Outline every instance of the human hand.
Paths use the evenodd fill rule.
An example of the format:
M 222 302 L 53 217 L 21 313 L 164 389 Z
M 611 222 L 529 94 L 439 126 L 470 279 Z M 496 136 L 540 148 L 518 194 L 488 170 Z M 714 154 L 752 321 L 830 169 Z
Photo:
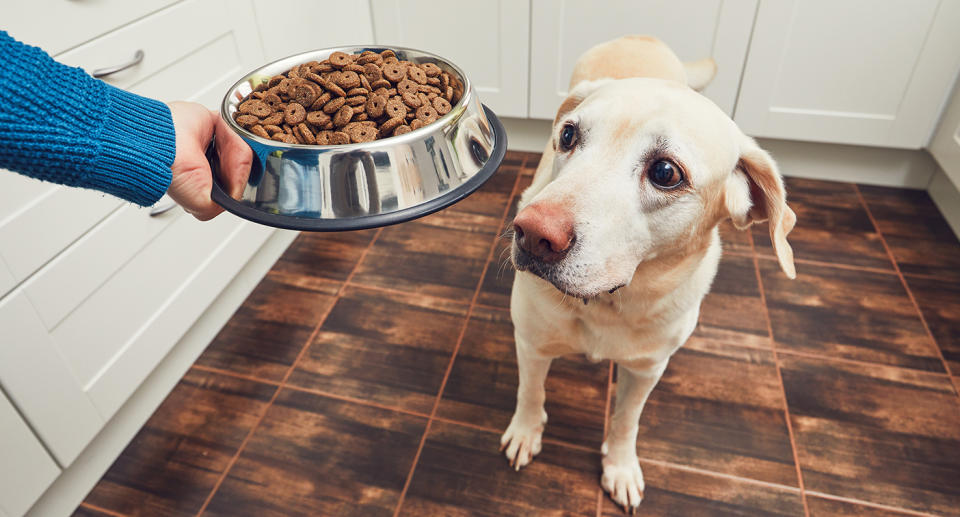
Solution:
M 212 174 L 205 152 L 212 137 L 216 134 L 216 146 L 220 159 L 221 173 L 229 194 L 234 198 L 240 197 L 249 174 L 252 158 L 252 152 L 249 146 L 227 126 L 220 116 L 197 103 L 176 101 L 169 103 L 176 135 L 176 155 L 172 168 L 172 181 L 167 192 L 171 198 L 193 216 L 202 221 L 210 220 L 224 210 L 211 200 Z

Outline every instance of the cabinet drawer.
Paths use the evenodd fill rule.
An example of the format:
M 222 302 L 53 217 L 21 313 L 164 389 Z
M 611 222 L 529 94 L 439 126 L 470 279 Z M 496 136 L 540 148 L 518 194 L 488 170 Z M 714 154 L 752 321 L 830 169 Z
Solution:
M 70 312 L 152 240 L 158 234 L 184 213 L 179 207 L 152 217 L 149 209 L 126 205 L 108 216 L 104 221 L 75 242 L 28 280 L 23 288 L 47 329 L 51 330 Z M 174 203 L 169 198 L 165 197 L 159 204 Z
M 116 28 L 176 2 L 178 0 L 86 0 L 82 1 L 70 0 L 32 0 L 17 3 L 16 7 L 8 6 L 4 11 L 4 29 L 19 40 L 42 48 L 50 54 L 55 55 Z
M 31 506 L 59 474 L 60 470 L 46 452 L 39 441 L 19 415 L 7 398 L 0 391 L 0 469 L 0 515 L 20 516 Z

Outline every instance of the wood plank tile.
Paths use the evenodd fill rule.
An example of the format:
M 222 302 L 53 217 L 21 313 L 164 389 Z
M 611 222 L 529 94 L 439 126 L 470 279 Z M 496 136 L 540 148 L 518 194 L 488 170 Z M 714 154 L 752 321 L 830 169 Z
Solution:
M 907 283 L 923 314 L 925 320 L 950 369 L 952 374 L 960 374 L 960 282 L 955 282 L 906 276 Z
M 400 513 L 405 516 L 443 515 L 448 516 L 482 515 L 487 516 L 572 515 L 591 516 L 595 514 L 601 460 L 599 451 L 592 453 L 548 443 L 532 463 L 516 473 L 499 451 L 499 438 L 496 434 L 442 422 L 433 422 Z
M 103 512 L 97 510 L 86 506 L 81 505 L 77 507 L 75 511 L 71 515 L 71 517 L 115 517 L 115 515 L 123 515 L 121 514 L 115 514 Z
M 783 405 L 783 396 L 771 351 L 740 347 L 730 335 L 698 335 L 693 336 L 671 359 L 666 372 L 650 397 L 640 421 L 638 456 L 691 466 L 721 473 L 789 486 L 799 486 Z
M 954 280 L 960 280 L 960 242 L 925 191 L 871 186 L 859 186 L 860 190 L 897 262 L 902 272 L 929 275 Z
M 308 351 L 288 381 L 291 385 L 372 401 L 389 406 L 425 413 L 430 413 L 468 310 L 468 305 L 438 298 L 382 292 L 357 287 L 347 289 L 332 310 Z
M 776 345 L 780 349 L 793 350 L 943 373 L 942 362 L 899 278 L 893 275 L 809 265 L 799 267 L 797 280 L 790 280 L 783 275 L 775 262 L 762 260 L 760 267 Z
M 208 372 L 189 370 L 86 498 L 86 502 L 105 509 L 132 516 L 165 516 L 194 515 L 200 508 L 208 494 L 271 398 L 276 387 Z
M 342 282 L 346 280 L 375 234 L 376 230 L 362 230 L 360 231 L 323 233 L 313 232 L 302 232 L 270 270 L 274 278 L 282 278 L 283 282 L 335 295 Z
M 809 490 L 919 511 L 957 515 L 960 503 L 960 404 L 947 378 L 899 368 L 855 364 L 785 356 L 781 358 L 782 371 L 805 487 Z
M 769 348 L 769 335 L 753 259 L 749 257 L 726 255 L 721 260 L 718 271 L 710 290 L 701 305 L 699 324 L 703 329 L 733 331 L 739 334 L 749 334 L 750 344 Z
M 639 508 L 638 514 L 645 516 L 683 516 L 687 517 L 702 516 L 804 516 L 804 509 L 799 491 L 756 484 L 740 480 L 715 476 L 647 462 L 641 462 L 646 485 L 644 499 Z M 624 513 L 605 493 L 603 500 L 603 516 L 608 517 L 623 517 Z
M 796 226 L 788 237 L 796 258 L 892 270 L 893 266 L 874 227 L 860 201 L 853 184 L 796 178 L 786 178 L 789 205 L 797 215 Z M 752 230 L 757 252 L 771 256 L 775 255 L 770 244 L 769 229 L 766 224 L 753 226 Z
M 437 416 L 503 431 L 508 425 L 515 408 L 518 378 L 512 321 L 508 312 L 500 309 L 475 308 L 446 386 L 437 412 Z M 606 362 L 590 363 L 581 356 L 570 356 L 554 360 L 546 384 L 546 409 L 549 420 L 545 430 L 545 437 L 599 449 L 603 439 L 604 417 L 609 366 Z
M 200 365 L 217 368 L 276 382 L 281 380 L 310 336 L 314 328 L 335 300 L 335 296 L 311 289 L 307 284 L 302 286 L 288 283 L 291 277 L 276 276 L 272 271 L 260 283 L 214 339 L 197 361 Z
M 484 185 L 474 193 L 450 207 L 438 213 L 433 217 L 444 218 L 450 214 L 463 214 L 474 217 L 470 225 L 496 232 L 500 226 L 504 211 L 511 198 L 513 188 L 520 170 L 520 165 L 504 163 Z M 444 224 L 445 226 L 456 227 L 452 224 Z
M 743 230 L 736 229 L 730 221 L 726 220 L 719 225 L 720 235 L 724 251 L 728 251 L 740 253 L 751 254 L 753 251 L 750 240 L 751 238 L 751 229 Z
M 375 408 L 348 403 L 294 390 L 284 390 L 278 397 L 203 515 L 236 517 L 255 516 L 390 516 L 395 509 L 426 424 L 425 419 Z
M 872 506 L 825 498 L 809 494 L 807 494 L 807 502 L 810 513 L 810 517 L 904 517 L 916 514 L 886 509 L 882 509 Z
M 480 217 L 480 226 L 472 226 L 474 217 L 460 212 L 444 212 L 403 224 L 385 228 L 377 241 L 365 257 L 351 281 L 355 284 L 403 290 L 415 294 L 448 298 L 469 303 L 479 282 L 483 267 L 487 260 L 490 248 L 496 233 L 496 226 L 491 228 L 483 224 L 484 217 Z

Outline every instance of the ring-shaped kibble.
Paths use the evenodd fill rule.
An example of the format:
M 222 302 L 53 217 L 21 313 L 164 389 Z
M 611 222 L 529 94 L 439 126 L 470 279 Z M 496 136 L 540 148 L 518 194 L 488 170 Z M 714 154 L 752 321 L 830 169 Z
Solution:
M 407 114 L 408 110 L 404 103 L 395 98 L 388 101 L 385 108 L 385 112 L 389 118 L 404 118 Z
M 412 131 L 412 127 L 405 125 L 401 125 L 397 127 L 393 130 L 392 136 L 397 136 L 408 133 Z
M 398 83 L 396 89 L 399 94 L 410 93 L 415 93 L 418 91 L 418 87 L 417 83 L 413 81 L 408 79 L 404 79 Z
M 331 54 L 328 59 L 329 59 L 330 64 L 337 68 L 341 68 L 353 62 L 353 58 L 348 54 L 343 52 L 337 51 Z
M 401 117 L 393 117 L 382 123 L 379 128 L 382 134 L 389 134 L 397 127 L 404 124 L 404 119 Z
M 353 108 L 349 106 L 342 106 L 333 117 L 333 122 L 335 126 L 340 127 L 344 126 L 350 122 L 354 114 Z
M 359 87 L 361 83 L 360 82 L 359 75 L 354 71 L 342 71 L 336 83 L 344 89 L 349 89 Z
M 371 118 L 380 118 L 383 114 L 388 100 L 383 96 L 374 94 L 369 97 L 365 107 L 366 111 Z
M 387 63 L 382 68 L 383 77 L 392 82 L 398 82 L 404 79 L 406 73 L 404 65 L 398 62 L 396 63 Z
M 440 67 L 433 63 L 424 63 L 419 66 L 424 72 L 427 77 L 435 77 L 439 75 L 442 71 Z
M 321 111 L 312 111 L 307 114 L 306 121 L 314 126 L 321 127 L 331 120 L 330 116 L 325 113 Z
M 235 117 L 235 121 L 240 125 L 245 128 L 249 128 L 255 125 L 260 125 L 260 119 L 254 115 L 248 114 L 239 114 Z
M 306 109 L 301 105 L 292 101 L 287 106 L 284 112 L 284 122 L 292 126 L 303 122 L 306 118 Z
M 297 127 L 300 133 L 301 139 L 304 140 L 306 144 L 314 145 L 316 142 L 315 136 L 308 126 L 304 123 L 300 123 Z
M 367 79 L 372 84 L 382 78 L 382 72 L 381 67 L 373 63 L 369 63 L 363 66 L 364 69 L 363 74 Z
M 440 97 L 434 97 L 432 100 L 432 105 L 439 115 L 444 115 L 448 113 L 452 108 L 451 104 L 447 100 Z
M 419 107 L 416 112 L 418 120 L 422 120 L 424 124 L 428 124 L 433 122 L 437 120 L 438 116 L 438 112 L 431 106 L 428 105 Z
M 353 126 L 349 132 L 352 142 L 356 143 L 369 142 L 375 140 L 378 135 L 377 129 L 364 125 Z
M 409 127 L 413 130 L 419 129 L 425 125 L 423 121 L 419 119 L 414 119 L 410 122 Z
M 276 125 L 278 126 L 283 123 L 284 111 L 282 111 L 280 106 L 278 106 L 277 111 L 266 117 L 261 120 L 261 123 L 266 126 L 267 125 Z M 284 105 L 282 109 L 287 108 Z
M 263 97 L 262 101 L 266 104 L 272 109 L 275 109 L 278 105 L 282 103 L 281 98 L 277 95 L 273 93 L 268 93 Z
M 402 94 L 401 97 L 404 104 L 411 108 L 419 108 L 422 104 L 422 100 L 412 93 L 408 92 Z
M 238 110 L 240 113 L 253 115 L 257 117 L 262 118 L 270 115 L 274 111 L 264 102 L 257 99 L 251 99 L 239 105 Z
M 407 66 L 407 74 L 410 79 L 419 84 L 426 84 L 427 77 L 424 71 L 420 68 L 416 66 Z

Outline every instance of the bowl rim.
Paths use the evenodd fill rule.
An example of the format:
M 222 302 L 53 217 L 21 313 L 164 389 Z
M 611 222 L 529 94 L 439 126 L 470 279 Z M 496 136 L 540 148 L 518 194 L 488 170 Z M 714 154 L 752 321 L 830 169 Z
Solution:
M 269 213 L 239 202 L 226 193 L 220 183 L 219 174 L 214 171 L 211 193 L 212 200 L 227 211 L 249 221 L 273 227 L 301 231 L 327 232 L 359 230 L 393 225 L 405 222 L 431 214 L 455 204 L 474 192 L 487 182 L 499 168 L 506 154 L 508 144 L 506 131 L 501 121 L 486 105 L 481 106 L 490 125 L 495 140 L 487 162 L 474 174 L 464 182 L 443 194 L 420 204 L 391 212 L 342 218 L 312 218 Z M 207 150 L 207 157 L 213 168 L 219 160 L 213 139 Z
M 228 89 L 220 105 L 220 116 L 234 132 L 245 138 L 249 138 L 261 145 L 277 150 L 301 149 L 329 151 L 367 149 L 393 145 L 406 141 L 418 140 L 422 135 L 450 126 L 466 112 L 469 103 L 475 95 L 472 83 L 469 78 L 461 68 L 449 60 L 431 52 L 409 47 L 380 45 L 347 45 L 316 49 L 286 56 L 264 64 L 245 74 Z M 232 96 L 241 85 L 249 81 L 252 76 L 263 70 L 288 60 L 301 64 L 308 61 L 317 54 L 327 53 L 328 55 L 338 51 L 352 54 L 367 50 L 377 51 L 390 50 L 416 53 L 420 56 L 435 59 L 455 70 L 464 82 L 464 92 L 458 103 L 452 106 L 450 111 L 435 121 L 420 128 L 398 136 L 392 136 L 367 142 L 356 143 L 319 145 L 313 144 L 289 144 L 258 136 L 239 126 L 228 113 Z

